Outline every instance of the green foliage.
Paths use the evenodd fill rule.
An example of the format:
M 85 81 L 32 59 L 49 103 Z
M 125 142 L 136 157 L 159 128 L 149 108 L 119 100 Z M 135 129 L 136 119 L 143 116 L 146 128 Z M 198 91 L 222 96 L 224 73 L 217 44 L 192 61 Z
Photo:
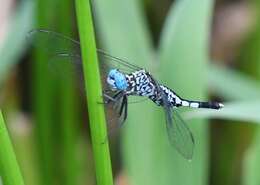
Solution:
M 96 177 L 98 185 L 113 185 L 113 179 L 110 159 L 110 155 L 108 146 L 108 142 L 103 143 L 106 137 L 107 137 L 105 117 L 103 104 L 99 104 L 98 102 L 102 102 L 102 96 L 101 81 L 100 77 L 98 61 L 96 49 L 95 36 L 93 25 L 90 5 L 90 1 L 80 0 L 76 0 L 76 10 L 79 32 L 81 44 L 82 57 L 83 61 L 83 68 L 85 83 L 85 87 L 87 99 L 89 118 L 90 127 L 91 131 L 92 143 L 93 150 L 95 163 Z
M 250 121 L 256 123 L 260 123 L 260 118 L 258 113 L 260 106 L 260 87 L 256 80 L 253 79 L 248 76 L 227 68 L 223 67 L 224 66 L 211 65 L 210 72 L 208 76 L 210 86 L 213 90 L 213 92 L 224 98 L 232 102 L 228 103 L 225 103 L 225 107 L 222 109 L 217 111 L 211 110 L 195 110 L 187 113 L 186 115 L 188 119 L 195 118 L 217 118 L 230 120 L 245 121 Z
M 59 91 L 61 96 L 59 96 L 61 104 L 60 105 L 61 112 L 59 128 L 60 132 L 60 137 L 61 149 L 60 153 L 62 154 L 61 165 L 60 170 L 62 174 L 62 179 L 61 184 L 66 185 L 73 185 L 78 184 L 79 180 L 79 175 L 77 170 L 78 166 L 76 147 L 77 141 L 77 136 L 79 133 L 78 126 L 79 128 L 79 118 L 78 120 L 79 112 L 79 105 L 77 101 L 76 90 L 76 79 L 73 75 L 65 80 L 60 80 L 60 87 Z M 61 17 L 65 17 L 69 14 L 72 15 L 73 11 L 73 2 L 70 0 L 58 0 L 59 9 L 58 13 Z M 58 29 L 63 34 L 72 36 L 72 20 L 66 19 L 62 19 L 57 23 Z M 68 66 L 62 66 L 63 70 Z M 71 46 L 63 46 L 62 47 L 66 48 Z
M 241 49 L 239 63 L 242 71 L 244 71 L 258 81 L 258 85 L 260 81 L 260 52 L 259 54 L 260 46 L 260 41 L 259 43 L 260 35 L 260 22 L 259 24 L 260 17 L 259 4 L 259 0 L 255 0 L 257 1 L 251 1 L 252 5 L 252 6 L 256 7 L 255 12 L 257 16 L 256 17 L 256 22 L 253 28 L 251 33 L 244 44 Z M 243 173 L 244 171 L 244 178 L 241 179 L 244 180 L 245 185 L 252 185 L 259 184 L 260 182 L 259 176 L 254 172 L 259 171 L 259 158 L 260 152 L 259 147 L 260 149 L 259 139 L 260 131 L 258 127 L 255 131 L 256 135 L 253 141 L 253 143 L 249 151 L 247 153 L 246 152 Z M 255 114 L 259 116 L 259 108 L 258 108 L 256 109 L 255 110 Z M 259 123 L 259 120 L 257 120 L 257 123 Z
M 1 110 L 0 111 L 0 143 L 1 147 L 0 158 L 0 166 L 1 176 L 3 184 L 8 185 L 24 185 L 23 179 L 18 165 L 17 163 L 15 154 L 13 149 L 12 144 L 10 140 L 8 132 L 6 128 L 5 124 Z
M 213 93 L 224 98 L 225 99 L 231 101 L 248 100 L 248 96 L 252 99 L 259 99 L 260 97 L 260 86 L 257 80 L 254 79 L 248 75 L 243 74 L 240 72 L 230 69 L 227 68 L 227 67 L 215 65 L 211 65 L 209 70 L 208 77 L 208 83 Z
M 173 89 L 184 98 L 205 100 L 207 92 L 207 78 L 206 80 L 208 65 L 208 35 L 210 28 L 213 1 L 209 0 L 202 0 L 198 2 L 187 0 L 182 1 L 178 1 L 172 8 L 166 20 L 161 37 L 159 50 L 160 62 L 160 72 L 163 82 Z M 168 169 L 164 172 L 168 174 L 169 184 L 171 179 L 175 179 L 176 184 L 206 184 L 208 180 L 208 139 L 208 126 L 205 121 L 197 120 L 188 121 L 188 124 L 194 134 L 195 140 L 195 145 L 194 156 L 191 163 L 189 164 L 177 156 L 172 155 L 170 151 L 166 152 L 167 157 L 166 162 Z
M 169 144 L 166 131 L 164 115 L 161 108 L 156 106 L 150 101 L 134 104 L 129 104 L 128 117 L 124 127 L 120 131 L 122 135 L 121 143 L 122 149 L 122 172 L 126 174 L 128 183 L 134 185 L 195 184 L 202 185 L 207 184 L 210 176 L 210 168 L 221 171 L 221 178 L 230 178 L 228 165 L 233 163 L 228 159 L 236 154 L 232 147 L 222 144 L 219 152 L 227 152 L 217 159 L 223 163 L 216 166 L 211 166 L 217 161 L 209 161 L 209 134 L 207 120 L 201 120 L 213 118 L 231 121 L 227 123 L 249 122 L 260 123 L 259 49 L 259 24 L 250 35 L 241 52 L 239 69 L 253 75 L 252 77 L 236 70 L 216 65 L 210 65 L 208 40 L 210 29 L 213 0 L 183 0 L 175 1 L 170 8 L 159 39 L 157 50 L 153 47 L 151 35 L 146 18 L 148 10 L 144 8 L 152 6 L 152 1 L 145 1 L 146 7 L 142 7 L 139 0 L 94 0 L 92 2 L 99 47 L 108 51 L 111 55 L 119 57 L 148 70 L 161 82 L 174 90 L 185 99 L 207 100 L 208 90 L 215 96 L 224 100 L 225 107 L 221 110 L 194 110 L 182 113 L 195 137 L 195 148 L 193 160 L 189 162 L 181 157 Z M 46 65 L 50 59 L 44 51 L 46 45 L 40 47 L 33 51 L 32 70 L 32 110 L 35 127 L 31 129 L 37 139 L 27 143 L 25 147 L 20 139 L 16 157 L 29 163 L 22 162 L 26 182 L 34 182 L 32 176 L 39 173 L 41 184 L 53 185 L 58 184 L 72 185 L 83 184 L 93 184 L 94 174 L 94 168 L 98 185 L 113 185 L 113 180 L 108 143 L 103 143 L 107 135 L 104 111 L 103 105 L 96 102 L 102 102 L 102 96 L 94 31 L 89 0 L 76 0 L 75 3 L 84 69 L 84 79 L 88 109 L 88 117 L 92 142 L 92 148 L 88 146 L 90 142 L 85 137 L 86 129 L 79 130 L 79 111 L 85 112 L 81 110 L 76 91 L 75 79 L 69 77 L 59 82 L 50 75 L 50 70 Z M 18 63 L 19 59 L 27 47 L 25 35 L 31 28 L 34 10 L 36 11 L 37 27 L 57 31 L 69 36 L 75 35 L 71 18 L 73 11 L 73 2 L 69 0 L 64 1 L 38 0 L 36 6 L 34 1 L 27 0 L 21 2 L 14 17 L 10 31 L 0 52 L 1 59 L 0 66 L 0 82 L 3 82 L 13 66 Z M 8 184 L 24 184 L 21 176 L 1 113 L 0 115 L 0 145 L 2 149 L 0 153 L 0 171 L 4 182 Z M 256 129 L 256 135 L 250 148 L 246 153 L 241 175 L 244 184 L 249 185 L 259 184 L 259 129 Z M 229 131 L 223 133 L 213 130 L 213 133 L 224 140 L 232 134 L 239 141 L 238 147 L 243 144 L 245 135 L 243 129 L 233 132 L 238 124 L 228 124 Z M 32 150 L 36 147 L 39 160 L 37 164 L 29 165 L 35 161 L 27 159 L 35 153 L 21 150 Z M 112 164 L 116 170 L 120 156 L 117 154 Z M 22 106 L 18 104 L 14 112 L 19 112 Z M 59 43 L 47 43 L 54 47 Z M 230 181 L 220 180 L 214 184 Z M 19 158 L 22 154 L 27 156 Z M 93 151 L 93 163 L 91 151 Z M 224 126 L 220 123 L 218 127 Z
M 55 141 L 57 141 L 57 129 L 57 125 L 55 113 L 56 107 L 55 101 L 56 99 L 55 94 L 57 91 L 57 87 L 54 82 L 54 78 L 50 75 L 48 67 L 46 63 L 49 59 L 45 51 L 46 45 L 42 41 L 36 49 L 35 47 L 32 65 L 32 103 L 33 111 L 35 119 L 35 133 L 37 150 L 39 166 L 40 176 L 40 184 L 47 184 L 52 185 L 56 184 L 55 171 L 56 164 L 55 155 L 57 146 Z M 54 6 L 54 1 L 46 0 L 47 1 L 37 0 L 36 3 L 36 17 L 35 19 L 37 27 L 52 27 L 52 20 L 50 19 L 52 11 L 51 11 Z

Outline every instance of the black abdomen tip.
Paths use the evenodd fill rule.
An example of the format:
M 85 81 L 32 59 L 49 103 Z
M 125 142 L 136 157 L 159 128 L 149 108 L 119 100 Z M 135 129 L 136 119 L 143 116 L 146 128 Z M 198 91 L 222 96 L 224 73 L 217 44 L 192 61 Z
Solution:
M 215 102 L 201 102 L 199 107 L 202 108 L 207 108 L 216 109 L 220 109 L 224 107 L 225 106 L 221 103 Z

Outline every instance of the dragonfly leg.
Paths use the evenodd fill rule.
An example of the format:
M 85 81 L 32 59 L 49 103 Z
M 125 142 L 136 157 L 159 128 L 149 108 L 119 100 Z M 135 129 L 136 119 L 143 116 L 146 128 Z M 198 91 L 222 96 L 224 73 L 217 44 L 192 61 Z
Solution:
M 98 104 L 107 104 L 111 102 L 115 102 L 119 99 L 115 98 L 121 93 L 123 92 L 120 91 L 118 92 L 112 96 L 107 93 L 112 91 L 110 90 L 104 90 L 103 93 L 102 97 L 105 99 L 104 102 L 98 102 Z M 121 95 L 120 98 L 122 97 Z
M 112 97 L 107 94 L 103 93 L 103 96 L 106 100 L 103 102 L 106 104 L 110 103 L 112 100 L 112 102 L 116 102 L 116 98 L 115 100 L 114 96 Z
M 102 97 L 106 99 L 102 102 L 96 102 L 99 104 L 107 104 L 111 102 L 116 102 L 116 99 L 112 97 L 107 94 L 106 95 L 104 92 Z
M 128 100 L 126 96 L 125 98 L 125 103 L 124 116 L 124 122 L 126 120 L 128 112 Z
M 105 99 L 104 103 L 107 104 L 111 102 L 116 102 L 117 101 L 124 96 L 124 95 L 123 91 L 120 91 L 118 92 L 112 96 L 108 95 L 107 93 L 103 93 L 103 96 Z

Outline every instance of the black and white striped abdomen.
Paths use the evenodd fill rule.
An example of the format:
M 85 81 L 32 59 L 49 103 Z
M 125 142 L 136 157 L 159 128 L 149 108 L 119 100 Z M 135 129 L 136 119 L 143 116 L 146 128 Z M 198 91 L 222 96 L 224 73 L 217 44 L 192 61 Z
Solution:
M 145 96 L 152 100 L 155 103 L 160 106 L 162 106 L 163 102 L 162 98 L 158 89 L 158 86 L 149 73 L 144 70 L 140 70 L 126 75 L 126 77 L 128 85 L 127 94 L 130 95 Z M 192 101 L 183 99 L 174 92 L 174 91 L 167 87 L 163 85 L 159 85 L 160 89 L 167 95 L 167 100 L 171 107 L 180 107 L 180 106 L 196 108 L 205 108 L 218 109 L 222 107 L 224 105 L 214 102 L 208 102 Z
M 207 102 L 195 101 L 187 100 L 183 99 L 179 96 L 173 91 L 167 87 L 162 85 L 160 85 L 160 88 L 164 91 L 167 96 L 167 99 L 171 106 L 174 107 L 180 107 L 180 106 L 196 108 L 206 108 L 215 109 L 219 109 L 223 107 L 223 104 L 216 102 Z M 162 103 L 162 102 L 163 101 L 159 102 Z
M 176 107 L 188 105 L 188 102 L 183 100 L 173 91 L 169 88 L 163 85 L 160 85 L 160 87 L 164 92 L 167 96 L 167 100 L 170 104 L 172 107 Z M 160 104 L 162 105 L 162 100 L 160 100 Z

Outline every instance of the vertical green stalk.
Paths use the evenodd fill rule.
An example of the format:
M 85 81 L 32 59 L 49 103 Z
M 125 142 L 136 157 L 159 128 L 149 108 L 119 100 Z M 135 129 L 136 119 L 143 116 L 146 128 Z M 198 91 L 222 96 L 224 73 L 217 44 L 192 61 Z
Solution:
M 112 185 L 113 181 L 111 165 L 109 149 L 107 142 L 103 143 L 107 135 L 106 132 L 106 126 L 105 119 L 104 108 L 102 104 L 98 104 L 98 102 L 102 102 L 102 98 L 101 81 L 100 76 L 97 56 L 95 39 L 90 4 L 89 0 L 76 0 L 76 11 L 79 31 L 81 44 L 81 48 L 83 61 L 83 66 L 85 82 L 85 87 L 87 96 L 87 100 L 89 113 L 89 117 L 91 133 L 93 149 L 95 163 L 97 183 L 99 185 Z
M 2 180 L 5 185 L 24 185 L 24 183 L 19 167 L 17 163 L 16 157 L 9 137 L 8 132 L 5 125 L 1 110 L 0 111 L 0 144 L 1 148 L 0 153 L 0 166 L 1 176 Z
M 43 44 L 47 43 L 39 43 L 44 45 L 40 47 L 37 47 L 35 51 L 35 57 L 32 63 L 33 67 L 33 78 L 32 76 L 33 84 L 33 107 L 35 118 L 35 131 L 37 142 L 37 148 L 39 156 L 40 171 L 41 177 L 41 183 L 50 185 L 55 184 L 54 175 L 55 171 L 54 169 L 57 165 L 57 160 L 54 160 L 54 156 L 55 142 L 56 141 L 54 127 L 56 126 L 56 122 L 54 120 L 55 103 L 55 98 L 54 93 L 56 89 L 54 85 L 53 80 L 50 75 L 48 65 L 49 58 L 44 50 L 47 46 Z M 50 24 L 54 17 L 54 7 L 55 1 L 47 0 L 37 0 L 37 4 L 36 9 L 37 14 L 36 27 L 41 28 L 51 28 Z
M 60 96 L 59 96 L 61 104 L 60 106 L 61 110 L 60 120 L 61 124 L 59 125 L 61 136 L 61 150 L 62 158 L 61 165 L 62 165 L 60 169 L 62 174 L 61 184 L 68 185 L 73 185 L 77 184 L 78 174 L 76 170 L 77 165 L 76 154 L 76 139 L 78 123 L 77 116 L 78 110 L 76 99 L 75 82 L 76 80 L 73 75 L 69 78 L 66 78 L 66 80 L 61 80 Z M 64 19 L 61 17 L 72 16 L 72 12 L 73 8 L 72 6 L 73 2 L 70 0 L 59 0 L 58 3 L 60 8 L 58 13 L 61 18 L 58 23 L 58 28 L 59 32 L 63 33 L 66 35 L 72 35 L 72 19 Z M 62 46 L 65 48 L 69 48 L 71 46 Z M 71 66 L 71 63 L 66 64 Z

